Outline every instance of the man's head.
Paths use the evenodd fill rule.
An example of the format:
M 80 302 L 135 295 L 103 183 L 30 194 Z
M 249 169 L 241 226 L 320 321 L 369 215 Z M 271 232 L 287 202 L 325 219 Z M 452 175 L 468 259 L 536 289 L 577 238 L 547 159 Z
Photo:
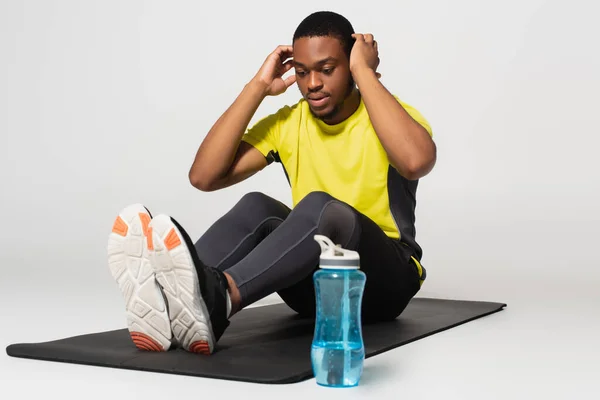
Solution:
M 352 36 L 354 30 L 350 22 L 342 16 L 333 12 L 323 11 L 311 14 L 301 22 L 294 33 L 293 42 L 293 58 L 297 84 L 303 96 L 308 102 L 314 115 L 324 120 L 337 120 L 337 116 L 344 110 L 345 102 L 354 88 L 354 83 L 349 67 L 350 53 L 355 40 Z

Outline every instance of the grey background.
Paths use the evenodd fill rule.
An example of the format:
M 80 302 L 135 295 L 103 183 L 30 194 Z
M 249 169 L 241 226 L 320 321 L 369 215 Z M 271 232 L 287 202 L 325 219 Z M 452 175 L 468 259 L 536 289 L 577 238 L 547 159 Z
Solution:
M 418 193 L 417 231 L 429 277 L 418 296 L 506 302 L 510 307 L 501 313 L 437 335 L 367 360 L 363 387 L 343 392 L 318 388 L 313 380 L 290 386 L 267 386 L 23 360 L 0 356 L 0 381 L 11 398 L 78 398 L 84 393 L 100 397 L 158 398 L 207 394 L 276 398 L 306 398 L 294 387 L 301 386 L 311 395 L 344 398 L 440 398 L 597 398 L 598 338 L 600 313 L 598 235 L 600 181 L 598 174 L 600 59 L 596 38 L 600 36 L 595 3 L 583 1 L 411 1 L 389 2 L 306 1 L 302 2 L 227 1 L 204 4 L 192 1 L 0 1 L 0 176 L 2 181 L 0 248 L 0 344 L 44 340 L 124 327 L 123 304 L 106 266 L 106 239 L 117 211 L 131 202 L 144 202 L 153 213 L 168 213 L 180 220 L 195 239 L 247 191 L 260 190 L 291 204 L 288 184 L 278 164 L 241 184 L 215 193 L 202 193 L 189 186 L 186 173 L 205 134 L 277 45 L 289 43 L 296 25 L 310 12 L 328 8 L 348 16 L 357 31 L 373 33 L 380 46 L 382 81 L 390 91 L 420 110 L 432 124 L 438 149 L 437 168 L 421 181 Z M 295 85 L 283 95 L 265 100 L 253 121 L 301 97 Z M 272 295 L 260 304 L 280 300 Z

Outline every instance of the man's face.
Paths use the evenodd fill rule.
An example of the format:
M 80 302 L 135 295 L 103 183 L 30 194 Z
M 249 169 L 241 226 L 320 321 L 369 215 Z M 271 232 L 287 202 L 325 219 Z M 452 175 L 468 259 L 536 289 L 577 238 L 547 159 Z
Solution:
M 324 37 L 299 38 L 293 44 L 293 64 L 295 69 L 296 81 L 301 93 L 308 103 L 313 114 L 317 117 L 325 120 L 333 118 L 341 109 L 344 101 L 350 93 L 354 83 L 349 68 L 349 61 L 339 40 L 325 35 Z

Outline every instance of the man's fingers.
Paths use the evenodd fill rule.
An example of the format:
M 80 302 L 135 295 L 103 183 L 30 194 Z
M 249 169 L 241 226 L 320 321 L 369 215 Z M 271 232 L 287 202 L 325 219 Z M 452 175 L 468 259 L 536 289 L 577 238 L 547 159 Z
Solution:
M 372 44 L 377 48 L 377 43 L 374 39 L 374 38 L 373 34 L 367 33 L 369 34 L 365 34 L 355 33 L 351 36 L 357 40 L 363 41 L 367 43 Z
M 285 86 L 286 84 L 286 88 L 291 86 L 292 84 L 296 82 L 296 75 L 294 74 L 292 75 L 291 75 L 284 80 Z
M 282 61 L 292 56 L 293 54 L 293 47 L 288 45 L 282 45 L 278 46 L 274 52 L 274 53 L 278 55 Z
M 293 66 L 293 60 L 289 60 L 284 63 L 283 64 L 283 70 L 282 74 L 283 74 L 289 71 Z
M 293 46 L 289 45 L 279 45 L 276 49 L 275 51 L 278 52 L 292 52 L 293 50 Z

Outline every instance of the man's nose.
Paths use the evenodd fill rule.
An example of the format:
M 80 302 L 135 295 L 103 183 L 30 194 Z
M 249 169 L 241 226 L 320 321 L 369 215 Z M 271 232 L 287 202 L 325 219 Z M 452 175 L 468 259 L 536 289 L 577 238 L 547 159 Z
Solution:
M 323 84 L 321 79 L 320 78 L 319 74 L 315 72 L 311 72 L 309 76 L 308 83 L 308 87 L 310 91 L 316 91 L 322 88 Z

